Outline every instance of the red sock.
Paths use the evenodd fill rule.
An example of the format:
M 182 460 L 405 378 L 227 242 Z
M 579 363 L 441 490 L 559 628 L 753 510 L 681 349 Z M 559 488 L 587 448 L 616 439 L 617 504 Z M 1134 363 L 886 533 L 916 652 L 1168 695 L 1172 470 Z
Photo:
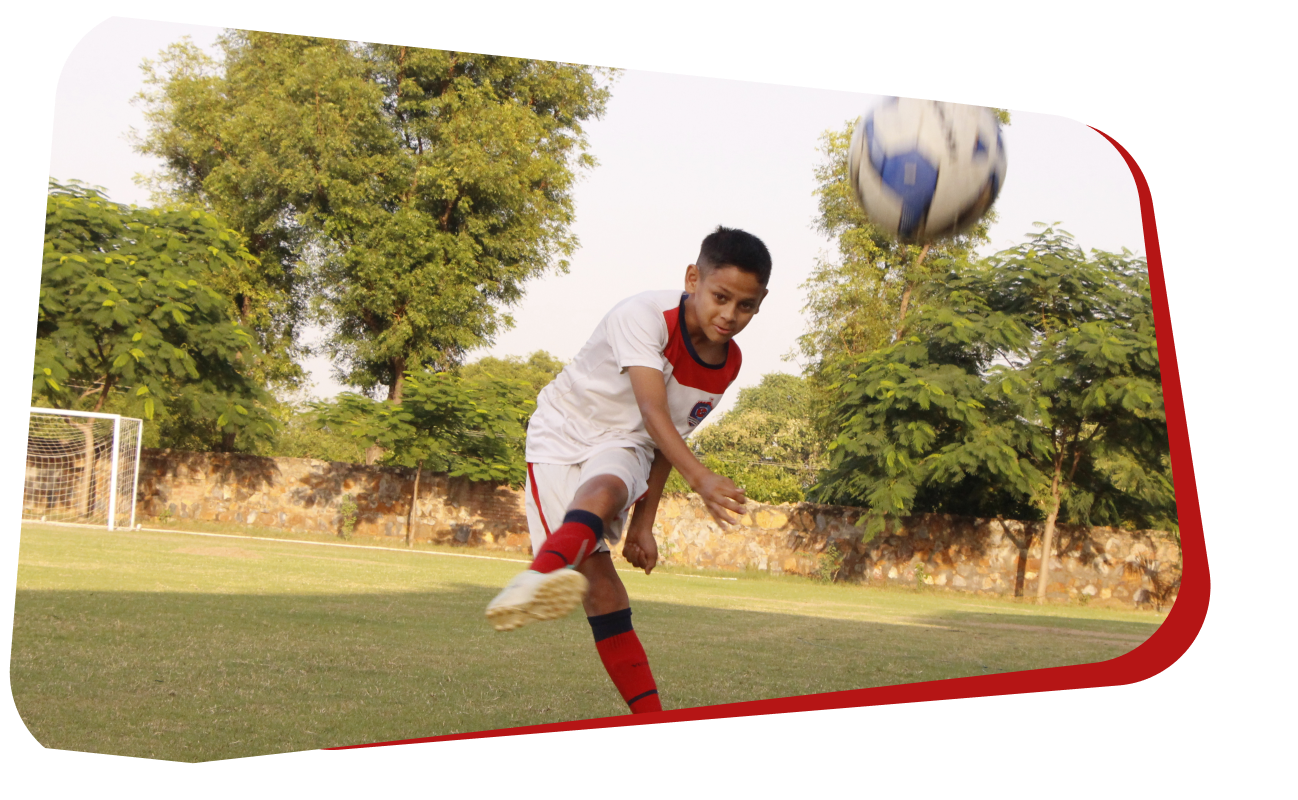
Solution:
M 642 646 L 631 624 L 631 610 L 628 609 L 588 618 L 594 634 L 597 649 L 607 672 L 632 713 L 656 712 L 662 710 L 655 682 Z
M 571 566 L 577 566 L 582 558 L 594 551 L 598 538 L 603 534 L 603 522 L 596 514 L 582 510 L 572 510 L 565 515 L 563 524 L 549 535 L 536 555 L 530 567 L 533 571 L 545 573 Z

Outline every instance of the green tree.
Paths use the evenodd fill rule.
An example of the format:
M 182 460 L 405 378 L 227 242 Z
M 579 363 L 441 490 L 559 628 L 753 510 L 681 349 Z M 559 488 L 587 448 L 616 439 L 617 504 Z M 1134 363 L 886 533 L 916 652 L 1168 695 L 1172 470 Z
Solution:
M 255 450 L 255 454 L 271 457 L 308 458 L 331 462 L 365 464 L 367 445 L 344 431 L 331 430 L 321 422 L 316 404 L 330 405 L 329 401 L 304 402 L 290 399 L 276 402 L 269 408 L 277 423 L 274 441 L 265 442 Z
M 933 282 L 925 304 L 905 338 L 854 360 L 831 417 L 838 435 L 830 445 L 830 465 L 812 493 L 817 500 L 868 506 L 866 535 L 882 530 L 889 517 L 923 511 L 1023 517 L 1032 511 L 1045 520 L 1044 545 L 1048 553 L 1060 513 L 1075 523 L 1143 527 L 1175 524 L 1175 502 L 1168 467 L 1168 447 L 1148 282 L 1144 261 L 1126 252 L 1084 254 L 1067 233 L 1046 227 L 1025 243 Z M 1048 560 L 1043 560 L 1037 595 L 1044 596 L 1048 579 Z
M 374 99 L 344 48 L 319 48 L 309 53 L 276 53 L 289 61 L 231 74 L 226 62 L 214 59 L 186 38 L 163 49 L 157 60 L 146 60 L 142 66 L 145 88 L 135 99 L 143 107 L 148 131 L 133 138 L 136 151 L 161 159 L 163 170 L 149 177 L 157 204 L 177 200 L 209 208 L 241 234 L 258 267 L 227 275 L 222 290 L 235 301 L 242 324 L 255 333 L 268 356 L 261 374 L 267 383 L 289 390 L 298 388 L 305 374 L 297 361 L 309 351 L 300 340 L 300 331 L 307 319 L 308 299 L 318 293 L 314 266 L 331 252 L 327 243 L 315 234 L 309 223 L 321 204 L 329 201 L 321 187 L 336 184 L 338 175 L 358 175 L 382 168 L 379 156 L 357 146 L 383 132 L 374 114 L 357 117 L 353 111 Z M 311 96 L 318 100 L 325 96 L 308 114 L 291 101 Z M 238 35 L 228 32 L 218 43 L 228 52 L 238 47 Z M 313 158 L 302 160 L 304 147 Z M 281 84 L 272 86 L 262 75 Z
M 458 373 L 467 380 L 498 380 L 520 382 L 531 388 L 530 398 L 534 407 L 541 390 L 559 375 L 565 363 L 543 350 L 538 350 L 529 355 L 526 360 L 516 356 L 507 356 L 503 358 L 483 357 L 461 368 Z M 518 458 L 525 461 L 525 448 L 520 442 Z M 530 411 L 523 420 L 524 429 L 530 420 Z
M 51 182 L 48 197 L 32 393 L 34 404 L 70 409 L 122 411 L 157 420 L 165 446 L 198 438 L 205 446 L 231 448 L 240 434 L 249 441 L 271 434 L 271 421 L 264 407 L 269 398 L 252 374 L 261 355 L 253 337 L 239 325 L 232 301 L 214 289 L 228 272 L 246 270 L 255 260 L 243 246 L 238 235 L 205 210 L 183 207 L 156 209 L 126 207 L 112 202 L 95 189 Z
M 810 389 L 805 379 L 782 373 L 765 375 L 759 385 L 741 390 L 732 409 L 689 438 L 691 446 L 705 466 L 734 480 L 752 501 L 768 503 L 800 502 L 825 462 L 823 447 L 812 426 Z M 666 491 L 685 493 L 692 490 L 673 472 Z
M 503 481 L 515 486 L 522 485 L 526 469 L 523 459 L 524 422 L 535 408 L 531 387 L 524 382 L 491 378 L 467 379 L 448 373 L 427 371 L 406 375 L 407 392 L 400 403 L 378 401 L 356 393 L 344 393 L 331 401 L 312 405 L 318 423 L 330 431 L 350 435 L 358 442 L 373 442 L 383 448 L 382 462 L 463 476 L 475 481 Z
M 384 386 L 391 402 L 400 403 L 407 371 L 450 369 L 512 322 L 502 310 L 521 298 L 525 281 L 551 268 L 567 270 L 566 256 L 574 251 L 572 190 L 577 170 L 592 167 L 582 123 L 603 113 L 611 71 L 562 63 L 244 31 L 227 31 L 220 39 L 222 61 L 209 61 L 190 44 L 173 45 L 149 77 L 150 132 L 140 149 L 165 157 L 164 180 L 173 191 L 222 207 L 240 208 L 238 223 L 276 255 L 277 264 L 313 267 L 312 289 L 317 312 L 331 333 L 324 347 L 335 359 L 343 381 L 371 393 Z
M 976 249 L 989 241 L 988 228 L 996 219 L 994 210 L 965 234 L 923 245 L 904 245 L 869 221 L 854 195 L 848 175 L 848 152 L 856 120 L 848 120 L 841 128 L 825 130 L 820 137 L 821 162 L 815 168 L 818 213 L 813 226 L 835 245 L 833 255 L 818 258 L 808 279 L 802 284 L 808 298 L 803 310 L 808 321 L 807 332 L 800 337 L 797 348 L 813 390 L 813 416 L 821 433 L 828 438 L 827 415 L 837 388 L 855 359 L 901 337 L 914 306 L 922 302 L 929 282 L 974 258 Z M 1002 109 L 994 109 L 1002 125 L 1010 124 L 1010 114 Z
M 483 357 L 460 368 L 458 374 L 466 379 L 492 378 L 516 381 L 521 381 L 531 387 L 534 393 L 534 397 L 562 371 L 565 363 L 543 350 L 538 350 L 529 355 L 526 359 L 516 356 L 507 356 L 503 358 Z

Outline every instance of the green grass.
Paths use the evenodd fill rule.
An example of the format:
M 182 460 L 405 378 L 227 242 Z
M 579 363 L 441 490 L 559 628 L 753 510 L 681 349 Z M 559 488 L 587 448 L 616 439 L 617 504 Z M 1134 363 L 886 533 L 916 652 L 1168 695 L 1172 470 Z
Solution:
M 616 715 L 627 711 L 601 668 L 582 615 L 498 635 L 481 614 L 487 603 L 520 567 L 519 561 L 448 556 L 446 550 L 331 546 L 292 541 L 23 525 L 11 664 L 14 703 L 34 736 L 47 747 L 184 761 L 200 761 Z M 638 628 L 668 709 L 1101 661 L 1126 653 L 1147 638 L 1163 619 L 1155 613 L 1027 604 L 946 592 L 825 585 L 799 578 L 739 575 L 738 581 L 659 571 L 652 576 L 625 572 Z

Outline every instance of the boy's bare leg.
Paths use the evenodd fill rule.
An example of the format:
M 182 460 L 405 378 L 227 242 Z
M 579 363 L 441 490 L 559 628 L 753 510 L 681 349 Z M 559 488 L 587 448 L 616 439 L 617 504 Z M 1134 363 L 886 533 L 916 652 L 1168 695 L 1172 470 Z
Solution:
M 588 618 L 616 612 L 629 608 L 629 596 L 612 561 L 610 553 L 599 552 L 584 560 L 578 569 L 586 578 L 589 584 L 589 591 L 582 602 Z

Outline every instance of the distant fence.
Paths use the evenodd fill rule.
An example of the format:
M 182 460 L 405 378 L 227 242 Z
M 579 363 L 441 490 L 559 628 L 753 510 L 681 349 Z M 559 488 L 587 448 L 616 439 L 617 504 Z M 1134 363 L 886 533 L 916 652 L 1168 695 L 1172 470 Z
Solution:
M 145 449 L 141 462 L 139 512 L 146 522 L 168 518 L 218 521 L 291 531 L 341 534 L 344 530 L 343 501 L 349 495 L 355 504 L 351 535 L 467 545 L 525 554 L 530 550 L 522 493 L 503 484 L 477 483 L 443 474 L 420 474 L 418 500 L 410 513 L 415 470 L 299 459 Z M 710 518 L 697 495 L 664 497 L 655 526 L 662 563 L 699 567 L 816 575 L 872 584 L 923 585 L 988 595 L 1035 595 L 1040 562 L 1040 523 L 925 515 L 902 518 L 900 527 L 863 544 L 856 522 L 860 509 L 807 504 L 769 506 L 754 503 L 738 525 L 723 531 Z M 1169 605 L 1179 586 L 1179 548 L 1167 533 L 1060 525 L 1050 563 L 1048 598 L 1111 605 Z

